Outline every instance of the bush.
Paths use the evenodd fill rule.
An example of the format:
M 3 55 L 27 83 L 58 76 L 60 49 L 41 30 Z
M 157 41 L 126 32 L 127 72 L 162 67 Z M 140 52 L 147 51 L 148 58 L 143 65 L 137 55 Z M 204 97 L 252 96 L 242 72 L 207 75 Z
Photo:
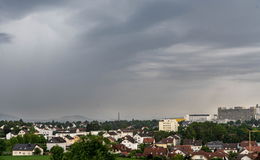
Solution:
M 52 155 L 51 156 L 51 160 L 62 160 L 63 158 L 64 149 L 58 146 L 55 146 L 51 148 L 50 152 Z

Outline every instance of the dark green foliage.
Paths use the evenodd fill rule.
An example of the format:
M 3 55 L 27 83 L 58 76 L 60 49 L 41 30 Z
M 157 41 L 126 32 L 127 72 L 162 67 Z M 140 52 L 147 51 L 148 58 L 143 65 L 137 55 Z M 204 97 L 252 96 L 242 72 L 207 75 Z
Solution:
M 185 157 L 179 154 L 178 154 L 172 158 L 170 159 L 173 160 L 185 160 Z
M 187 129 L 180 127 L 179 134 L 181 134 L 183 138 L 193 139 L 193 138 L 202 140 L 204 144 L 210 141 L 218 141 L 216 140 L 222 141 L 225 143 L 236 143 L 240 142 L 244 140 L 248 140 L 248 130 L 250 130 L 253 128 L 244 123 L 238 126 L 237 125 L 223 124 L 219 124 L 211 122 L 208 122 L 200 123 L 195 122 L 191 124 L 186 128 Z M 257 134 L 253 133 L 252 135 L 252 139 L 256 140 L 260 140 L 260 134 Z
M 237 159 L 238 153 L 233 152 L 229 152 L 228 159 L 229 160 L 233 160 Z
M 201 150 L 207 152 L 213 152 L 206 146 L 202 146 Z
M 5 140 L 0 139 L 0 155 L 1 155 L 4 153 L 2 152 L 6 150 L 6 145 Z
M 36 148 L 34 152 L 34 155 L 40 155 L 41 154 L 41 150 L 38 148 Z
M 102 160 L 113 160 L 115 159 L 112 154 L 109 153 L 109 149 L 105 142 L 103 138 L 98 136 L 89 136 L 85 137 L 82 137 L 81 141 L 76 143 L 72 145 L 68 153 L 65 154 L 65 159 L 68 160 Z
M 62 148 L 58 146 L 53 146 L 55 147 L 52 147 L 50 151 L 51 155 L 51 160 L 62 160 L 63 159 L 63 155 L 64 151 L 63 148 Z
M 221 158 L 213 158 L 210 160 L 224 160 Z

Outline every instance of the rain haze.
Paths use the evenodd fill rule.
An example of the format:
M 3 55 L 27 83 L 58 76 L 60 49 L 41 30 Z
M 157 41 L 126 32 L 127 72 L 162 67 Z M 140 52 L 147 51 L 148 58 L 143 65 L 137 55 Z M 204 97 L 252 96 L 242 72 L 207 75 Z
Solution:
M 254 0 L 217 0 L 213 1 L 205 0 L 188 1 L 182 0 L 88 0 L 0 0 L 0 108 L 2 113 L 29 119 L 45 119 L 68 115 L 82 115 L 94 119 L 116 119 L 119 111 L 122 119 L 149 119 L 182 116 L 189 113 L 217 113 L 217 107 L 239 105 L 248 107 L 260 103 L 260 1 Z

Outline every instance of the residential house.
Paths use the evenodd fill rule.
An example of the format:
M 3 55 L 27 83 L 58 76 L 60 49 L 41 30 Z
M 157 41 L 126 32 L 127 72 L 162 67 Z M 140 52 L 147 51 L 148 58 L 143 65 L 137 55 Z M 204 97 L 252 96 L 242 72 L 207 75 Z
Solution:
M 49 150 L 54 146 L 59 146 L 65 150 L 63 151 L 66 151 L 66 147 L 67 143 L 66 142 L 63 138 L 59 137 L 54 137 L 50 139 L 47 143 L 47 150 Z
M 212 141 L 207 143 L 206 142 L 206 146 L 213 152 L 216 150 L 222 150 L 223 148 L 223 142 L 221 141 Z
M 12 151 L 12 155 L 15 156 L 29 156 L 33 155 L 37 147 L 41 152 L 40 155 L 44 154 L 43 153 L 43 149 L 39 146 L 36 144 L 17 144 L 13 147 Z
M 208 153 L 203 151 L 199 151 L 197 152 L 193 152 L 191 156 L 191 159 L 194 160 L 210 160 Z
M 111 137 L 115 139 L 116 140 L 117 140 L 121 137 L 114 131 L 110 131 L 105 133 L 104 132 L 103 137 L 107 138 L 110 137 Z
M 48 138 L 53 136 L 53 132 L 56 130 L 54 129 L 47 128 L 43 127 L 45 128 L 40 128 L 36 126 L 34 127 L 35 129 L 38 133 L 37 134 L 43 135 L 47 140 Z
M 128 153 L 131 152 L 131 149 L 122 144 L 116 144 L 112 146 L 112 149 L 113 153 L 126 155 L 130 154 Z
M 179 154 L 185 156 L 190 156 L 193 152 L 193 151 L 190 145 L 178 145 L 176 146 L 175 146 L 171 148 L 171 153 L 174 154 Z
M 139 134 L 135 134 L 133 138 L 139 143 L 137 144 L 142 144 L 145 138 L 152 138 L 152 136 L 147 134 L 137 133 Z
M 119 129 L 117 132 L 117 133 L 119 136 L 119 138 L 126 137 L 124 136 L 129 136 L 133 137 L 134 135 L 133 136 L 133 131 L 131 130 L 125 130 L 127 129 L 121 130 Z
M 16 136 L 14 132 L 10 132 L 6 134 L 6 140 L 10 140 L 12 137 L 16 137 L 17 135 Z
M 241 143 L 240 141 L 239 147 L 240 151 L 241 149 L 245 149 L 245 147 L 249 146 L 249 142 L 251 145 L 252 146 L 257 146 L 257 142 L 255 141 L 242 141 Z
M 246 154 L 257 152 L 255 153 L 260 153 L 260 146 L 250 146 L 252 147 L 247 146 L 239 153 L 242 155 L 248 155 Z
M 170 137 L 165 138 L 160 141 L 156 143 L 156 146 L 167 148 L 169 146 L 177 146 L 175 145 L 179 144 L 179 137 L 177 140 L 176 137 L 168 136 Z
M 150 137 L 151 138 L 143 138 L 143 143 L 146 144 L 154 144 L 155 143 L 155 139 Z
M 152 157 L 159 156 L 167 156 L 168 154 L 168 150 L 166 148 L 155 146 L 148 146 L 150 147 L 146 147 L 144 150 L 144 156 L 154 156 Z
M 201 150 L 202 146 L 202 141 L 201 140 L 189 139 L 184 139 L 183 141 L 183 145 L 190 145 L 193 151 L 197 151 Z
M 224 152 L 227 153 L 234 152 L 232 153 L 237 153 L 238 151 L 238 143 L 224 143 L 223 146 Z
M 63 137 L 66 142 L 66 146 L 70 146 L 75 143 L 75 139 L 69 135 L 65 135 L 67 136 Z
M 19 131 L 18 135 L 22 136 L 29 133 L 28 132 L 28 131 L 24 129 L 23 129 Z
M 239 154 L 236 159 L 239 160 L 259 160 L 260 158 L 259 153 L 252 153 L 248 154 L 245 154 L 247 155 L 241 154 Z
M 134 138 L 130 136 L 126 136 L 121 139 L 124 140 L 120 143 L 122 144 L 129 148 L 133 150 L 137 150 L 138 148 L 138 143 L 133 139 Z
M 191 158 L 193 160 L 210 160 L 214 158 L 219 158 L 224 160 L 228 159 L 228 154 L 227 154 L 223 151 L 217 151 L 212 153 L 212 152 L 199 151 L 197 152 L 193 152 Z

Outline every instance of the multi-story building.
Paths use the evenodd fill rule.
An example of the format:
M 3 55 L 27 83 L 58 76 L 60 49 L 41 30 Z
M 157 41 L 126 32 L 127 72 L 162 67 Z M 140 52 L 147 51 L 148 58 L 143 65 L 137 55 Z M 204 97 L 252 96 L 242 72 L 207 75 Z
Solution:
M 159 130 L 162 131 L 172 131 L 177 132 L 178 130 L 179 125 L 176 119 L 162 119 L 164 120 L 160 120 L 159 123 Z
M 244 121 L 246 120 L 250 120 L 256 118 L 256 107 L 252 107 L 248 108 L 239 107 L 229 108 L 221 107 L 219 108 L 218 109 L 218 119 L 221 120 L 226 120 L 226 119 L 235 121 L 238 120 Z
M 255 119 L 259 120 L 260 118 L 260 107 L 257 103 L 255 110 L 256 109 L 255 115 Z
M 188 114 L 190 115 L 186 115 L 185 118 L 186 121 L 195 122 L 200 122 L 211 121 L 216 120 L 217 116 L 218 115 L 210 114 Z

